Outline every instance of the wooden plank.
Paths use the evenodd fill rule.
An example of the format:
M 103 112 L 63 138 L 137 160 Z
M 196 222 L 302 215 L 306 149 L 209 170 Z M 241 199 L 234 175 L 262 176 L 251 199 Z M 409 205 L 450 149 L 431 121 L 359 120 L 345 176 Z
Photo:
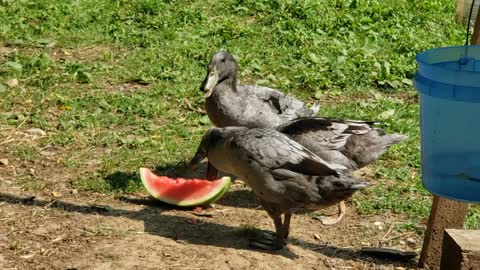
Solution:
M 469 230 L 447 229 L 444 234 L 441 263 L 440 270 L 480 270 L 480 230 Z
M 468 204 L 461 202 L 435 196 L 434 195 L 430 215 L 426 230 L 421 254 L 419 262 L 420 267 L 425 267 L 428 269 L 440 269 L 440 264 L 441 260 L 443 239 L 444 230 L 448 228 L 459 229 L 463 228 L 465 219 L 468 211 Z

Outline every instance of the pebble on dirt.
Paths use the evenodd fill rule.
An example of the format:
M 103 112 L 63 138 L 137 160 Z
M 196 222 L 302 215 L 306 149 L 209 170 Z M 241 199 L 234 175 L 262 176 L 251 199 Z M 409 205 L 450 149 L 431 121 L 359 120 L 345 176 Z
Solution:
M 4 166 L 8 166 L 9 162 L 8 159 L 4 158 L 0 159 L 0 165 Z
M 29 129 L 24 132 L 26 133 L 33 136 L 46 136 L 47 134 L 44 130 L 37 128 L 31 128 L 33 129 Z
M 416 240 L 410 237 L 406 239 L 406 242 L 409 244 L 416 244 Z
M 19 84 L 17 79 L 10 79 L 5 82 L 5 83 L 8 87 L 13 88 L 17 87 L 18 85 Z

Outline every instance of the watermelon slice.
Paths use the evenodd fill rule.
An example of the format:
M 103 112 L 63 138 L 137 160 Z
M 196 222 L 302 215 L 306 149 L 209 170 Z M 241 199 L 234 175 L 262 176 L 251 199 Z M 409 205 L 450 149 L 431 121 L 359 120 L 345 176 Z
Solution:
M 143 185 L 152 196 L 157 199 L 166 203 L 174 205 L 187 207 L 212 203 L 222 197 L 225 192 L 227 192 L 230 186 L 230 177 L 226 177 L 213 181 L 194 179 L 172 178 L 165 176 L 161 176 L 155 175 L 149 168 L 140 168 L 140 175 Z

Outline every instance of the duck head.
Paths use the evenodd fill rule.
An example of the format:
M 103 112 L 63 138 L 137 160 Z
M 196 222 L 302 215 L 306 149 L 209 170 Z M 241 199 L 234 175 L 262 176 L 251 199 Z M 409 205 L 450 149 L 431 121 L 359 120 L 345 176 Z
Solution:
M 205 159 L 209 154 L 209 152 L 214 151 L 233 133 L 238 130 L 247 129 L 246 127 L 232 127 L 218 128 L 210 128 L 204 135 L 196 151 L 195 155 L 189 163 L 189 168 L 193 169 Z
M 234 58 L 231 54 L 221 51 L 214 54 L 208 66 L 208 73 L 201 86 L 200 89 L 204 93 L 204 97 L 206 98 L 210 97 L 213 93 L 216 86 L 221 83 L 229 83 L 235 90 L 236 86 L 238 67 Z
M 203 137 L 199 146 L 198 147 L 194 157 L 192 159 L 189 164 L 189 168 L 193 169 L 205 159 L 208 155 L 208 153 L 209 147 L 213 145 L 219 141 L 223 137 L 222 130 L 224 129 L 218 128 L 212 128 L 207 131 Z

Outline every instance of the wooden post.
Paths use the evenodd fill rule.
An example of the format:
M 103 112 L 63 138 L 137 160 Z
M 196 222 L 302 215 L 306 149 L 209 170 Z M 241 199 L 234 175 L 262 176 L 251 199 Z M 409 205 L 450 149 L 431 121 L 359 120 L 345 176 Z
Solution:
M 440 197 L 435 195 L 433 201 L 429 219 L 424 237 L 424 241 L 420 258 L 419 265 L 428 269 L 440 269 L 440 265 L 442 252 L 443 238 L 444 230 L 448 228 L 461 229 L 463 228 L 466 215 L 468 211 L 468 204 Z
M 459 24 L 463 24 L 464 22 L 464 12 L 465 0 L 457 0 L 456 3 L 456 23 Z
M 440 269 L 440 265 L 442 252 L 443 237 L 445 229 L 463 229 L 465 219 L 468 211 L 468 205 L 469 204 L 435 196 L 434 195 L 431 211 L 424 238 L 424 241 L 421 254 L 420 256 L 419 265 L 428 269 Z M 480 44 L 480 5 L 476 19 L 471 44 L 474 45 Z
M 473 0 L 457 0 L 456 3 L 456 13 L 455 20 L 457 24 L 461 24 L 466 26 L 468 22 L 468 19 L 472 3 Z M 480 1 L 476 0 L 472 14 L 472 19 L 475 20 L 475 18 L 478 14 L 475 9 L 480 7 Z

